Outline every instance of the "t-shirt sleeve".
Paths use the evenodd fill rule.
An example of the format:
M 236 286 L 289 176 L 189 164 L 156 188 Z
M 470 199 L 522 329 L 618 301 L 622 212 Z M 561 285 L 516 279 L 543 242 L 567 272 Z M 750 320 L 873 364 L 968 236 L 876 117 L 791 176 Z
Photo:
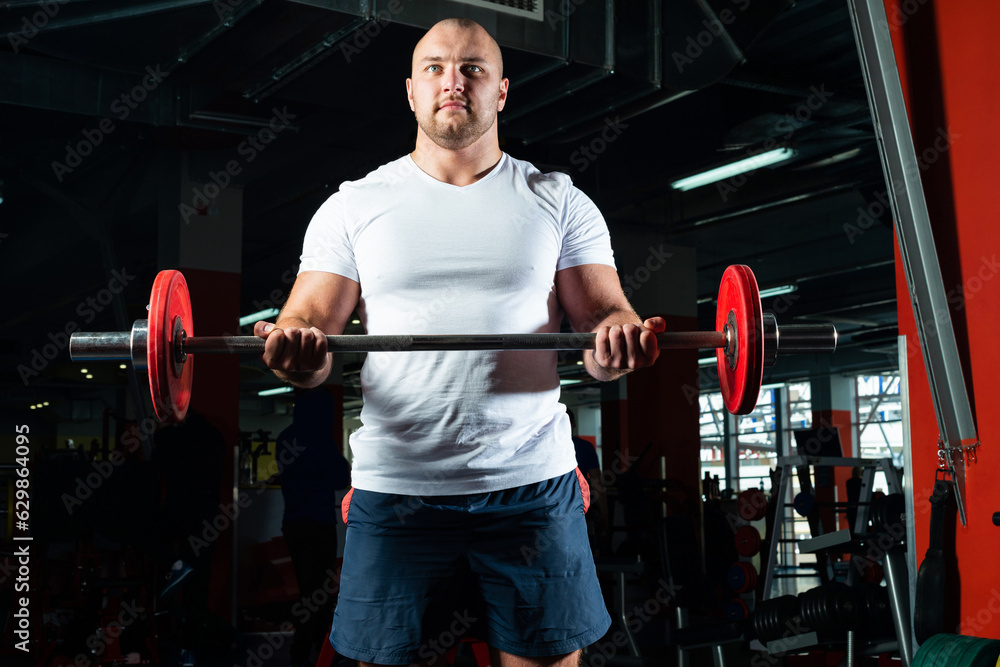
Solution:
M 615 267 L 614 258 L 607 224 L 599 210 L 592 200 L 580 190 L 570 184 L 567 189 L 562 218 L 563 240 L 560 256 L 557 265 L 557 270 L 585 264 L 603 264 Z
M 345 193 L 341 191 L 330 197 L 317 211 L 308 225 L 303 244 L 303 249 L 300 260 L 299 274 L 306 271 L 323 271 L 340 275 L 360 283 L 359 275 L 350 236 L 344 201 Z

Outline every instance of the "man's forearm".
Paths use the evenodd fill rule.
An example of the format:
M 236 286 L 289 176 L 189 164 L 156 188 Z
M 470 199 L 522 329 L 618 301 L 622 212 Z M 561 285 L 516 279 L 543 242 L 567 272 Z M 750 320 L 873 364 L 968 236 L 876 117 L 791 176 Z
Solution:
M 332 368 L 332 355 L 327 353 L 324 365 L 320 368 L 313 371 L 285 371 L 273 370 L 274 374 L 282 381 L 302 389 L 309 389 L 318 386 L 324 382 L 329 375 Z

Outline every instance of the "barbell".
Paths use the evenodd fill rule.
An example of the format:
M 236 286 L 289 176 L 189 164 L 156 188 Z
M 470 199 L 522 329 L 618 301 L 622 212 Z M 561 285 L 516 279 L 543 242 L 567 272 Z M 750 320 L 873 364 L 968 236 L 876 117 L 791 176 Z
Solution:
M 255 336 L 227 336 L 197 337 L 193 335 L 192 309 L 186 281 L 178 270 L 161 271 L 153 282 L 146 320 L 136 320 L 129 332 L 73 332 L 68 349 L 73 360 L 130 361 L 136 370 L 147 370 L 155 414 L 160 421 L 175 422 L 184 419 L 190 400 L 193 374 L 192 354 L 263 353 L 265 340 Z M 772 365 L 779 353 L 830 353 L 836 349 L 837 333 L 834 325 L 778 325 L 773 315 L 763 313 L 756 279 L 747 265 L 732 265 L 725 270 L 720 287 L 715 332 L 665 332 L 656 335 L 660 349 L 716 348 L 720 387 L 726 408 L 735 415 L 752 412 L 761 388 L 763 365 Z M 460 350 L 585 350 L 595 348 L 595 333 L 542 333 L 534 334 L 464 335 L 327 335 L 328 349 L 333 352 Z

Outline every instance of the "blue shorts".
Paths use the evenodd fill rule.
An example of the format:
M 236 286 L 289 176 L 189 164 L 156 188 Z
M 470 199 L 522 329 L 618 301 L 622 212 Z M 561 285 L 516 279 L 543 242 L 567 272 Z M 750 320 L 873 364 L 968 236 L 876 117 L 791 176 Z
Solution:
M 493 647 L 519 656 L 538 657 L 567 654 L 600 640 L 610 625 L 589 545 L 584 514 L 590 492 L 578 470 L 550 480 L 502 491 L 456 496 L 406 496 L 353 489 L 342 502 L 347 529 L 339 596 L 330 640 L 339 655 L 378 664 L 407 664 L 430 660 L 450 649 L 463 637 L 479 639 Z

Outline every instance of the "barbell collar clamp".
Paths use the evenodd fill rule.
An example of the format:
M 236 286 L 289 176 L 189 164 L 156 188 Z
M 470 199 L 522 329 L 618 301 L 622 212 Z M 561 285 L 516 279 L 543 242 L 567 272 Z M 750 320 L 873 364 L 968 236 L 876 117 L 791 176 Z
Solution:
M 739 356 L 738 351 L 739 346 L 738 344 L 736 315 L 734 310 L 730 310 L 727 317 L 727 322 L 724 328 L 726 335 L 726 344 L 724 348 L 724 356 L 731 371 L 736 368 Z
M 147 319 L 134 320 L 132 328 L 129 332 L 75 332 L 70 335 L 69 352 L 72 360 L 114 361 L 131 361 L 135 370 L 147 370 L 147 356 L 148 334 Z

